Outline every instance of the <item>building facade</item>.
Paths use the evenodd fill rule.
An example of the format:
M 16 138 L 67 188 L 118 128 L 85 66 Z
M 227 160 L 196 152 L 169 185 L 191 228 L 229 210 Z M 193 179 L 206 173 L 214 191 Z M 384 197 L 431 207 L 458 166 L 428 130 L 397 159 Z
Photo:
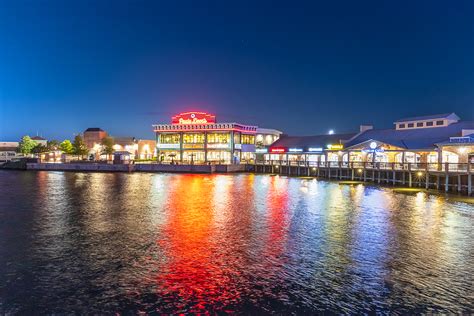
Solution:
M 275 130 L 265 129 L 260 129 L 256 126 L 237 123 L 217 123 L 215 115 L 203 112 L 184 112 L 172 117 L 171 124 L 162 124 L 152 125 L 156 134 L 156 144 L 158 159 L 162 162 L 175 162 L 196 164 L 205 163 L 233 164 L 243 162 L 250 162 L 254 161 L 257 147 L 265 148 L 265 141 L 272 142 L 280 136 L 281 132 Z
M 338 135 L 324 135 L 301 137 L 283 137 L 272 145 L 264 157 L 266 161 L 275 162 L 306 162 L 310 165 L 323 165 L 327 162 L 343 165 L 362 163 L 368 163 L 391 168 L 395 165 L 400 168 L 428 168 L 438 170 L 445 168 L 465 168 L 459 164 L 474 163 L 474 121 L 463 121 L 454 113 L 436 115 L 408 118 L 395 121 L 393 129 L 374 129 L 370 126 L 363 125 L 358 133 Z
M 4 162 L 9 161 L 16 158 L 22 157 L 22 155 L 18 153 L 19 142 L 0 142 L 0 162 Z

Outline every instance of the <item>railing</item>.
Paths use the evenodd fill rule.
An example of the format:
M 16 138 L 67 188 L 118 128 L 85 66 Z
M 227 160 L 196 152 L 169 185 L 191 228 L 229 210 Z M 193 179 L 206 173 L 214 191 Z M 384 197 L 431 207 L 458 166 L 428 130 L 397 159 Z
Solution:
M 413 163 L 365 162 L 344 162 L 328 161 L 324 162 L 310 161 L 299 161 L 277 160 L 272 160 L 270 161 L 256 161 L 255 165 L 279 166 L 298 167 L 330 168 L 347 169 L 379 170 L 400 170 L 424 172 L 463 172 L 474 171 L 474 163 Z

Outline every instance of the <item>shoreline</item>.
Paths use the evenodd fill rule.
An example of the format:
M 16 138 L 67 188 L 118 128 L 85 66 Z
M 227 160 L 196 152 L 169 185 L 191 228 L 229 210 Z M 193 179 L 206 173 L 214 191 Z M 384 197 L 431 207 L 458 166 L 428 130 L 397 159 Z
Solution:
M 39 166 L 22 169 L 5 169 L 0 168 L 0 170 L 13 171 L 49 171 L 91 173 L 95 172 L 104 173 L 132 173 L 136 172 L 143 173 L 159 173 L 192 174 L 230 174 L 243 173 L 257 175 L 266 175 L 272 177 L 276 176 L 290 178 L 297 178 L 303 180 L 314 180 L 335 183 L 342 185 L 354 186 L 361 185 L 377 188 L 389 189 L 397 193 L 409 194 L 424 193 L 439 196 L 455 202 L 461 202 L 470 204 L 474 204 L 474 197 L 468 195 L 464 192 L 445 192 L 444 190 L 428 189 L 421 187 L 412 187 L 396 185 L 395 186 L 384 183 L 380 183 L 368 181 L 357 181 L 339 180 L 334 178 L 330 179 L 323 177 L 296 175 L 289 175 L 274 173 L 260 173 L 245 169 L 241 170 L 217 171 L 218 168 L 212 168 L 212 171 L 201 168 L 189 168 L 190 167 L 212 167 L 205 165 L 154 165 L 157 166 L 169 166 L 173 167 L 180 166 L 184 166 L 188 168 L 179 168 L 178 170 L 171 168 L 132 168 L 129 172 L 128 166 L 143 166 L 146 164 L 124 165 L 113 165 L 95 164 L 103 166 L 100 168 L 91 168 L 91 164 L 85 164 L 80 167 L 89 165 L 89 168 L 39 168 Z M 113 168 L 102 168 L 108 166 Z M 41 164 L 44 165 L 54 165 L 52 164 Z M 236 165 L 239 166 L 246 166 L 244 165 Z

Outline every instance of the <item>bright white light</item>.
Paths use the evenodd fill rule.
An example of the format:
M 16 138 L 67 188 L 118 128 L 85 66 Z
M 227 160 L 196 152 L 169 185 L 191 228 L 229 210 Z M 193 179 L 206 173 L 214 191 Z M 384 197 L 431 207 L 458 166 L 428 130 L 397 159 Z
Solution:
M 377 143 L 375 142 L 371 142 L 370 144 L 370 148 L 373 149 L 375 149 L 377 147 Z
M 330 129 L 332 130 L 329 130 L 328 134 L 331 135 L 335 134 L 334 133 L 334 130 Z

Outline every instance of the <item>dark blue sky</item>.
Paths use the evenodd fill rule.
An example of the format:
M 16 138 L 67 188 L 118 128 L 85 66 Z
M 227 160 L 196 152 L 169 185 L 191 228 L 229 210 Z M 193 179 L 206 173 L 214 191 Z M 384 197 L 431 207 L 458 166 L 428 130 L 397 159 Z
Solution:
M 17 140 L 21 135 L 39 133 L 48 138 L 69 138 L 88 127 L 101 127 L 114 135 L 152 138 L 151 124 L 169 122 L 171 115 L 180 111 L 196 109 L 214 112 L 219 121 L 233 121 L 280 129 L 290 134 L 318 134 L 332 128 L 339 132 L 356 130 L 361 123 L 371 123 L 378 127 L 390 127 L 394 120 L 402 117 L 454 111 L 464 119 L 474 119 L 474 1 L 287 1 L 279 3 L 275 1 L 188 1 L 28 1 L 0 1 L 0 140 Z

